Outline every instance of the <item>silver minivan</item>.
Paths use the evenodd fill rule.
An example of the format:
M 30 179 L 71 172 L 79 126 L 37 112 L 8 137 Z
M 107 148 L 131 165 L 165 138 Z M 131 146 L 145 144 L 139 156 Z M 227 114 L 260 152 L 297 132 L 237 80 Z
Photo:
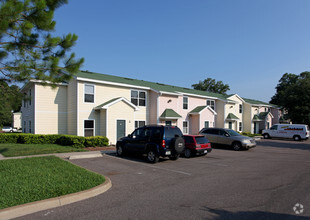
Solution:
M 202 135 L 203 135 L 213 144 L 227 145 L 232 146 L 234 150 L 238 151 L 239 150 L 244 149 L 248 150 L 248 149 L 256 146 L 256 143 L 254 139 L 246 136 L 244 136 L 235 131 L 231 129 L 217 128 L 204 128 L 198 133 Z

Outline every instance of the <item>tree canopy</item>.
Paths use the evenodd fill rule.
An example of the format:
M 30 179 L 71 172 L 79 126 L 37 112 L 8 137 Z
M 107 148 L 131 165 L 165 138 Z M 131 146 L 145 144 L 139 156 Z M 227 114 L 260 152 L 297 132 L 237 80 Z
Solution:
M 217 80 L 210 78 L 208 78 L 202 81 L 199 81 L 199 83 L 195 84 L 192 85 L 193 88 L 199 90 L 211 92 L 223 94 L 227 94 L 225 93 L 230 90 L 229 85 L 227 84 L 225 84 L 221 81 L 215 81 Z
M 6 82 L 2 81 L 0 81 L 0 104 L 1 102 L 0 109 L 0 127 L 4 126 L 5 125 L 11 125 L 12 121 L 12 111 L 16 112 L 20 111 L 20 109 L 22 102 L 22 94 L 20 93 L 20 89 L 19 87 L 15 85 L 9 86 Z
M 71 79 L 74 74 L 77 73 L 82 64 L 85 59 L 75 59 L 75 53 L 68 54 L 68 52 L 75 44 L 78 37 L 74 34 L 68 34 L 62 37 L 54 37 L 50 34 L 55 28 L 56 23 L 53 19 L 55 10 L 61 6 L 67 3 L 67 0 L 0 0 L 0 80 L 8 83 L 25 82 L 31 79 L 39 80 L 46 82 L 59 83 Z
M 297 75 L 290 73 L 285 73 L 281 78 L 276 88 L 276 93 L 271 99 L 270 103 L 278 105 L 282 107 L 288 111 L 288 115 L 290 119 L 291 119 L 293 123 L 310 124 L 310 72 L 303 72 Z

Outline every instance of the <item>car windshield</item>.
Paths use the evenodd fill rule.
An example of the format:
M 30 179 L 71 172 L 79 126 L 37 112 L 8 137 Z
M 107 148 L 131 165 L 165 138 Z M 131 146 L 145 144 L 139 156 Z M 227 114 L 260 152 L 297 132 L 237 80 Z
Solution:
M 206 138 L 202 136 L 197 136 L 199 137 L 195 137 L 197 144 L 202 144 L 209 143 L 209 142 Z
M 241 136 L 239 133 L 233 130 L 229 130 L 231 129 L 225 131 L 231 136 Z

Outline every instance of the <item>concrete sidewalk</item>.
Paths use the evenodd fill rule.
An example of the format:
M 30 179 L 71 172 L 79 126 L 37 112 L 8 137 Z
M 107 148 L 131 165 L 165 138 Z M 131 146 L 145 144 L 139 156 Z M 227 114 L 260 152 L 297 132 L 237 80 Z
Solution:
M 114 150 L 104 150 L 102 151 L 95 151 L 77 152 L 59 153 L 46 154 L 34 155 L 23 156 L 13 157 L 4 157 L 4 156 L 0 154 L 0 160 L 14 159 L 18 159 L 34 157 L 38 157 L 51 156 L 51 155 L 66 159 L 72 160 L 75 159 L 80 159 L 91 158 L 102 157 L 104 154 L 109 153 L 113 153 L 116 151 Z

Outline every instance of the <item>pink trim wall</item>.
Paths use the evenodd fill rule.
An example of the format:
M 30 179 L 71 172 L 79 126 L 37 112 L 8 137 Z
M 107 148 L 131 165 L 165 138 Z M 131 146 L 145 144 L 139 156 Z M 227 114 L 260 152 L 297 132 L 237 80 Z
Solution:
M 213 126 L 213 122 L 215 122 L 215 115 L 208 109 L 204 109 L 198 120 L 192 119 L 194 117 L 188 114 L 194 109 L 199 106 L 205 106 L 206 104 L 206 98 L 200 98 L 188 96 L 188 109 L 183 109 L 183 96 L 164 95 L 160 95 L 158 99 L 159 104 L 158 108 L 159 112 L 158 113 L 158 117 L 163 113 L 165 109 L 170 108 L 168 109 L 172 109 L 179 114 L 179 115 L 183 117 L 178 119 L 176 124 L 183 132 L 183 121 L 188 121 L 189 125 L 189 133 L 191 134 L 198 133 L 197 130 L 202 129 L 204 126 L 204 122 L 206 121 L 210 121 L 210 126 Z

